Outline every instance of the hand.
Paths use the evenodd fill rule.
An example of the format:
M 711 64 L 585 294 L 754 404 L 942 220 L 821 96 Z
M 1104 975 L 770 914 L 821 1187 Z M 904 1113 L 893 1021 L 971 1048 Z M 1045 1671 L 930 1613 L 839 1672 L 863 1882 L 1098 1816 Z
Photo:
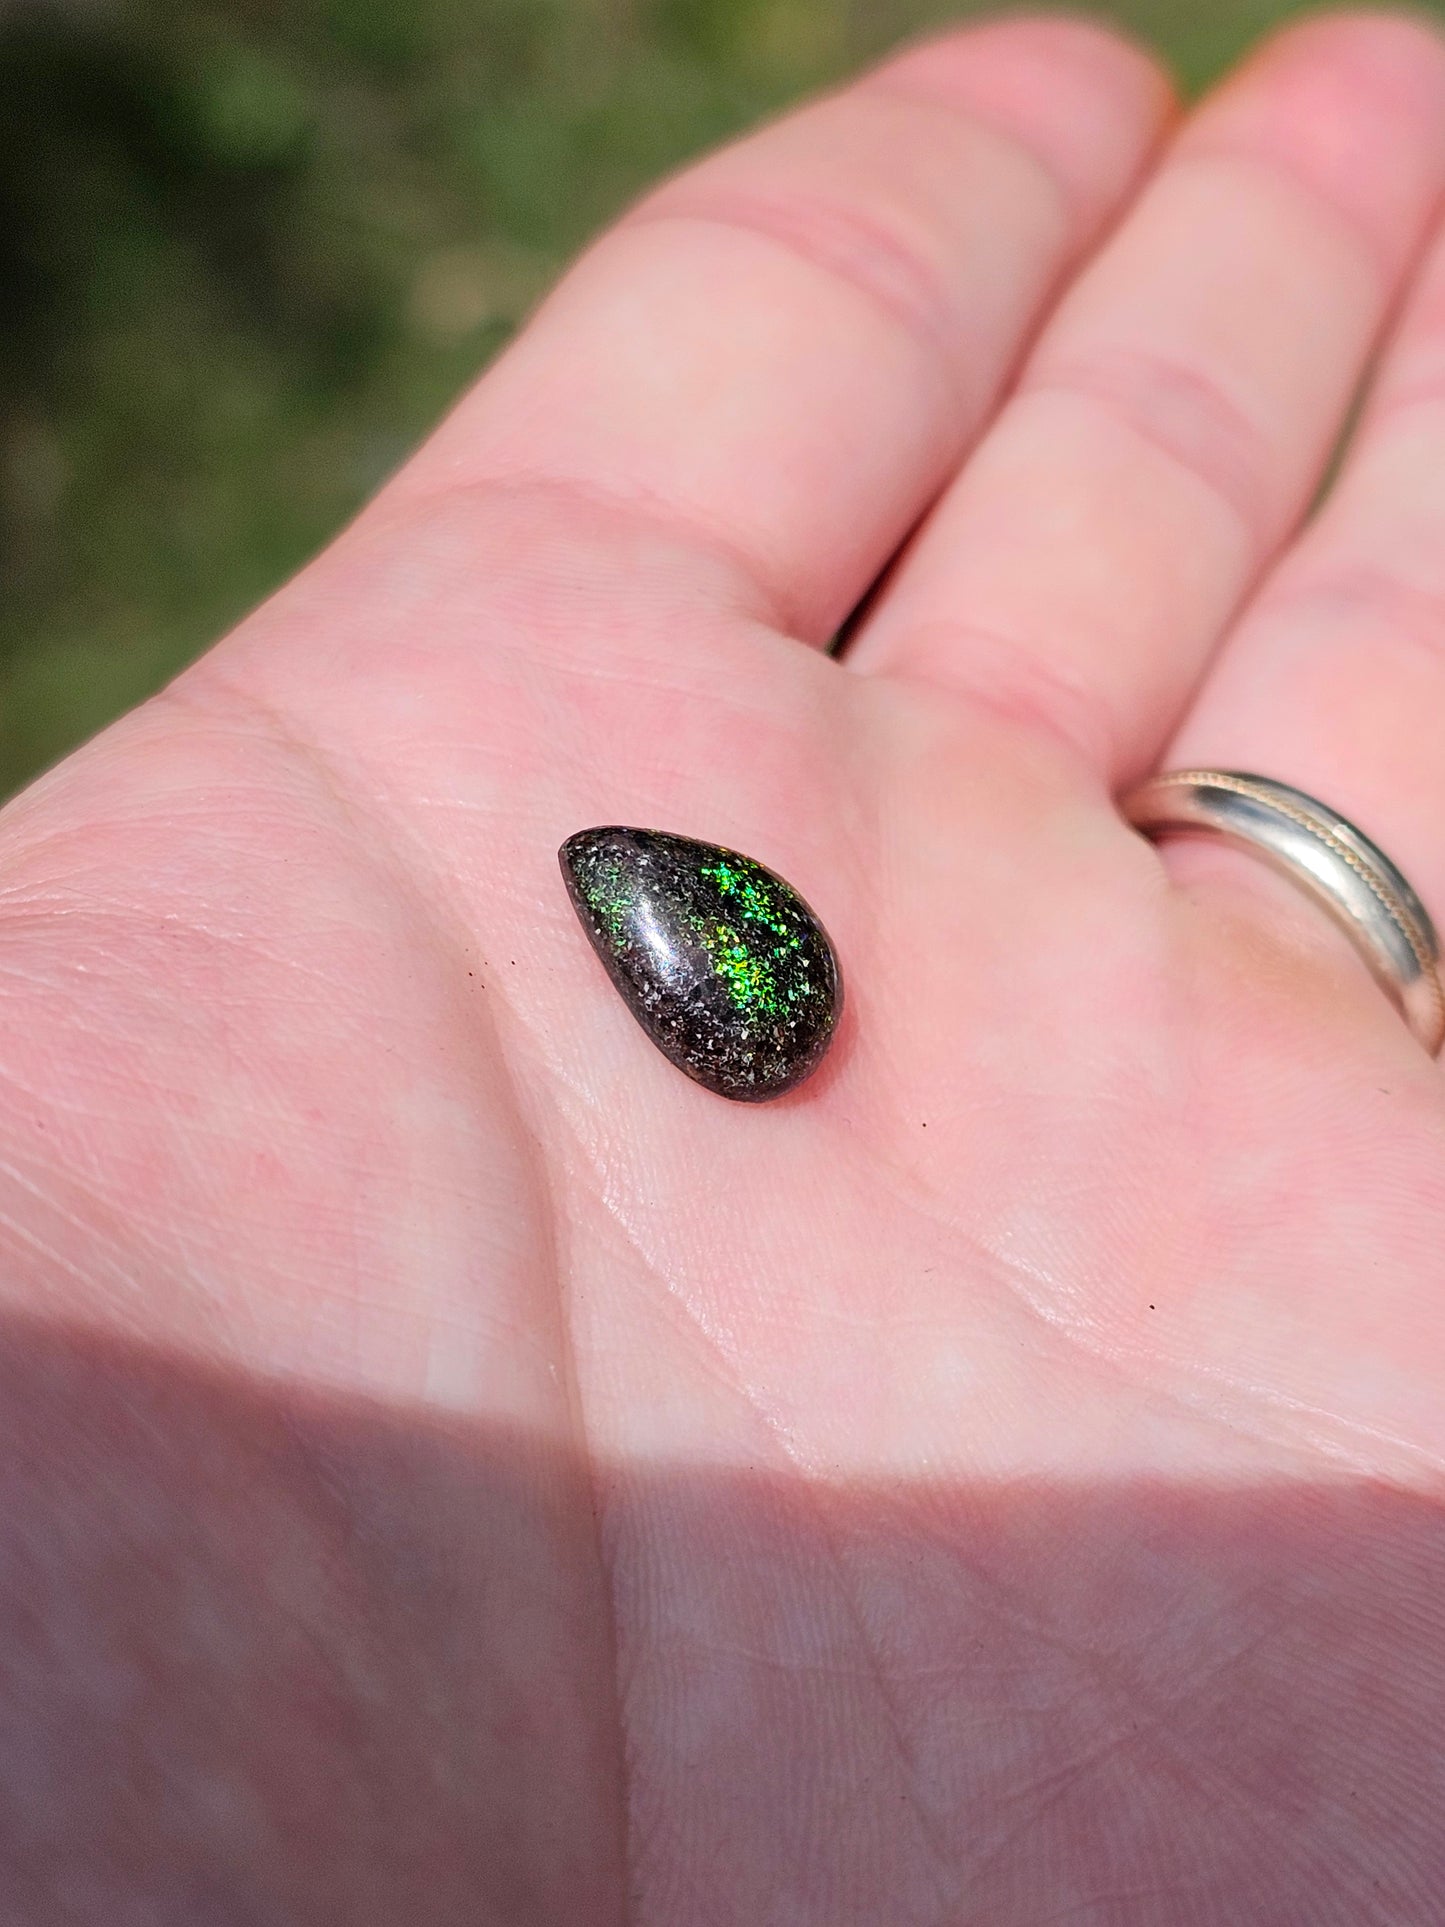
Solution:
M 43 1922 L 586 1923 L 586 1927 L 943 1927 L 943 1923 L 1424 1923 L 1443 1889 L 1437 1742 L 1445 1712 L 1445 1084 L 1328 919 L 1247 855 L 1130 832 L 1110 799 L 1157 763 L 1256 768 L 1314 792 L 1361 823 L 1445 917 L 1445 252 L 1426 248 L 1445 175 L 1445 50 L 1418 24 L 1343 16 L 1273 42 L 1166 141 L 1167 89 L 1143 57 L 1090 27 L 994 24 L 918 49 L 665 186 L 583 259 L 500 363 L 341 541 L 203 662 L 13 804 L 2 825 L 5 1482 L 0 1509 L 6 1918 Z M 818 1077 L 775 1105 L 733 1106 L 689 1083 L 647 1044 L 586 947 L 555 865 L 566 834 L 612 820 L 718 839 L 780 870 L 829 925 L 848 982 L 845 1022 Z M 1327 507 L 1298 532 L 1383 325 L 1400 317 Z M 823 647 L 926 511 L 839 662 Z

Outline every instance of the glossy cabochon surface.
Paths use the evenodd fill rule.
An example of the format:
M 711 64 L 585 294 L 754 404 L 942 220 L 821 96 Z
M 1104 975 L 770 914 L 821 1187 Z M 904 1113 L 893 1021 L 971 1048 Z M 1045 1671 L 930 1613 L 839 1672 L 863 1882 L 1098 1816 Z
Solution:
M 560 851 L 561 867 L 582 925 L 627 1006 L 658 1048 L 686 1074 L 720 1095 L 743 1101 L 763 1101 L 793 1088 L 817 1067 L 831 1039 L 842 1004 L 841 978 L 830 941 L 813 912 L 792 887 L 756 861 L 720 846 L 662 832 L 612 826 L 582 831 L 568 839 Z

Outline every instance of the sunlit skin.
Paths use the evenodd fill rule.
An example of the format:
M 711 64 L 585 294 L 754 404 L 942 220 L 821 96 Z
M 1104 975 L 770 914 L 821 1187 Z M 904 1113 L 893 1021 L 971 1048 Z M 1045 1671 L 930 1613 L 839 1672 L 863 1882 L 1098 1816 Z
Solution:
M 5 1328 L 0 1354 L 0 1914 L 34 1922 L 586 1923 L 588 1927 L 1154 1927 L 1431 1921 L 1445 1884 L 1438 1773 L 1445 1690 L 1445 1085 L 1344 940 L 1307 900 L 1243 854 L 1180 839 L 1157 851 L 1123 826 L 1111 798 L 1160 761 L 1261 770 L 1320 796 L 1375 836 L 1445 922 L 1445 256 L 1430 240 L 1445 182 L 1445 49 L 1422 24 L 1360 15 L 1310 22 L 1268 45 L 1182 124 L 1151 61 L 1096 28 L 1016 19 L 928 44 L 667 184 L 584 257 L 515 344 L 348 533 L 180 681 L 41 781 L 0 819 L 0 1044 Z M 765 859 L 820 911 L 841 957 L 848 1005 L 818 1075 L 774 1104 L 733 1105 L 688 1082 L 639 1033 L 579 932 L 554 853 L 574 830 L 609 822 L 677 829 Z M 1327 505 L 1301 527 L 1385 330 L 1376 379 Z M 824 647 L 915 527 L 839 662 Z

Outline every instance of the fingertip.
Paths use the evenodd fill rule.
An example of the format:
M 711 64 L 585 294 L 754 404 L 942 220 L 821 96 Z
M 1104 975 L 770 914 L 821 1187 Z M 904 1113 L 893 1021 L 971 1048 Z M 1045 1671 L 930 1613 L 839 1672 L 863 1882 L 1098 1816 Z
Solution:
M 1436 24 L 1408 10 L 1349 10 L 1314 15 L 1274 33 L 1207 99 L 1182 139 L 1185 150 L 1240 151 L 1270 160 L 1351 222 L 1391 277 L 1397 273 L 1433 213 L 1445 186 L 1445 38 Z
M 959 107 L 1029 148 L 1059 183 L 1083 224 L 1093 227 L 1135 177 L 1177 110 L 1177 92 L 1170 76 L 1156 55 L 1111 27 L 1081 15 L 1051 14 L 995 19 L 958 28 L 905 48 L 878 70 L 875 80 Z
M 1372 64 L 1445 58 L 1445 33 L 1436 17 L 1424 6 L 1343 6 L 1318 8 L 1302 18 L 1285 22 L 1261 40 L 1257 59 L 1297 57 L 1304 51 L 1328 47 L 1336 52 L 1363 59 Z
M 1430 16 L 1407 9 L 1380 10 L 1352 8 L 1317 13 L 1283 27 L 1265 39 L 1239 72 L 1242 76 L 1265 79 L 1282 88 L 1297 87 L 1303 95 L 1329 81 L 1349 84 L 1372 106 L 1408 115 L 1414 120 L 1437 121 L 1445 108 L 1445 30 Z
M 1047 111 L 1058 92 L 1103 93 L 1118 101 L 1166 110 L 1175 92 L 1171 76 L 1157 52 L 1120 29 L 1084 13 L 1060 12 L 997 17 L 926 36 L 891 57 L 884 71 L 916 69 L 930 72 L 939 85 L 957 84 L 970 89 L 995 86 L 1002 95 L 1012 85 L 1020 101 L 1037 111 Z

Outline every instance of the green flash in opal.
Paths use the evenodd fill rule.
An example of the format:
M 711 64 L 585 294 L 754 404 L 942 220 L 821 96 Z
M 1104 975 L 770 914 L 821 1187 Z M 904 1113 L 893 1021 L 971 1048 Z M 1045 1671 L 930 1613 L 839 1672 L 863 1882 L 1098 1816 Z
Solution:
M 722 1096 L 757 1102 L 791 1090 L 816 1068 L 832 1039 L 842 1002 L 841 977 L 832 945 L 813 911 L 789 884 L 755 860 L 719 846 L 666 833 L 611 826 L 576 833 L 560 849 L 561 870 L 583 928 L 628 1008 L 658 1048 L 691 1077 Z

